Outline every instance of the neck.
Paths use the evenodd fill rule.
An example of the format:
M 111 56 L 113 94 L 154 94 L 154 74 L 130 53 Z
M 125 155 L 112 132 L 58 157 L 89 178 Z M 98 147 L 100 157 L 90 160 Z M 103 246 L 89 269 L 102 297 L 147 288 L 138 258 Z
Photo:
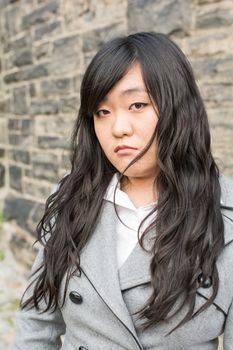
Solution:
M 157 192 L 154 183 L 154 178 L 140 178 L 124 177 L 121 182 L 121 190 L 125 192 L 136 207 L 140 207 L 157 201 Z

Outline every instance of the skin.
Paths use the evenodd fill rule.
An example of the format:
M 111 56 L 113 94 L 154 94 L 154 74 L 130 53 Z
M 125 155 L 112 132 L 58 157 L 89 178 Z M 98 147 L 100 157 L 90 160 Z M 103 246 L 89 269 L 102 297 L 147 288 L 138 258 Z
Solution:
M 121 80 L 117 82 L 104 99 L 99 105 L 94 115 L 94 126 L 96 135 L 104 153 L 109 160 L 119 172 L 123 172 L 127 166 L 145 147 L 149 142 L 155 129 L 158 119 L 158 114 L 156 106 L 146 90 L 140 66 L 139 64 L 135 64 L 128 71 Z M 156 192 L 154 188 L 154 180 L 156 176 L 156 144 L 154 141 L 147 152 L 135 163 L 126 170 L 124 180 L 121 184 L 121 189 L 126 192 L 136 207 L 142 206 L 157 200 Z M 122 145 L 128 147 L 133 147 L 133 149 L 129 148 L 117 149 L 117 147 Z

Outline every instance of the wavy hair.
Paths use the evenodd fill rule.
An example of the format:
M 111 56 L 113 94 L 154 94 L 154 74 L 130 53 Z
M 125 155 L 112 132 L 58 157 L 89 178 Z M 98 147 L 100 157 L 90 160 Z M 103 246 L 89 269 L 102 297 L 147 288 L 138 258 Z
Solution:
M 152 242 L 151 277 L 152 294 L 138 314 L 144 321 L 143 325 L 145 329 L 173 316 L 172 310 L 177 300 L 183 300 L 176 313 L 186 304 L 189 310 L 176 328 L 187 322 L 212 304 L 217 294 L 219 282 L 216 260 L 224 246 L 224 228 L 220 204 L 221 190 L 219 180 L 219 171 L 211 153 L 210 134 L 206 111 L 189 62 L 178 46 L 165 35 L 151 32 L 142 32 L 110 40 L 99 50 L 89 65 L 84 75 L 81 86 L 81 101 L 79 113 L 73 130 L 71 146 L 71 172 L 60 181 L 59 188 L 47 200 L 44 214 L 37 228 L 38 239 L 44 246 L 43 263 L 36 272 L 32 296 L 22 303 L 22 307 L 38 307 L 41 300 L 46 300 L 46 308 L 42 311 L 54 310 L 58 307 L 59 295 L 62 280 L 66 275 L 66 285 L 63 299 L 64 303 L 68 282 L 74 266 L 80 272 L 80 252 L 91 237 L 102 209 L 103 197 L 113 174 L 117 171 L 103 153 L 94 131 L 93 114 L 99 104 L 111 89 L 136 62 L 140 64 L 146 88 L 159 110 L 159 119 L 151 142 L 157 142 L 156 162 L 158 170 L 155 182 L 159 196 L 156 211 L 149 213 L 155 217 L 140 239 L 141 247 L 146 234 L 153 229 L 156 233 Z M 205 286 L 206 282 L 212 284 L 212 295 L 198 311 L 194 313 L 196 291 L 198 287 Z

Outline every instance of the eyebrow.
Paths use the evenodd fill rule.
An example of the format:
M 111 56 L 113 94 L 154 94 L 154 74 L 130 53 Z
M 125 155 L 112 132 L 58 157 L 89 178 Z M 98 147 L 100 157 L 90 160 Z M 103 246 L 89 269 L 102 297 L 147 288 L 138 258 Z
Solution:
M 143 87 L 137 86 L 139 87 L 135 86 L 137 87 L 134 87 L 124 90 L 121 91 L 119 96 L 129 95 L 135 92 L 143 92 L 148 94 L 148 91 Z M 103 100 L 103 101 L 107 101 L 108 99 L 107 95 L 106 95 Z

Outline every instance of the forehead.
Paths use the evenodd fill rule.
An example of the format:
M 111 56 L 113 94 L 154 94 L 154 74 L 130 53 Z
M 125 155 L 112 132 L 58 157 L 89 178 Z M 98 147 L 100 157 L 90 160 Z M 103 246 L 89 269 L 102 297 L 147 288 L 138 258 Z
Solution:
M 106 101 L 113 96 L 123 97 L 129 95 L 137 93 L 144 94 L 148 94 L 143 78 L 140 66 L 139 64 L 136 64 L 130 68 L 126 73 L 113 87 L 104 98 L 103 101 Z

